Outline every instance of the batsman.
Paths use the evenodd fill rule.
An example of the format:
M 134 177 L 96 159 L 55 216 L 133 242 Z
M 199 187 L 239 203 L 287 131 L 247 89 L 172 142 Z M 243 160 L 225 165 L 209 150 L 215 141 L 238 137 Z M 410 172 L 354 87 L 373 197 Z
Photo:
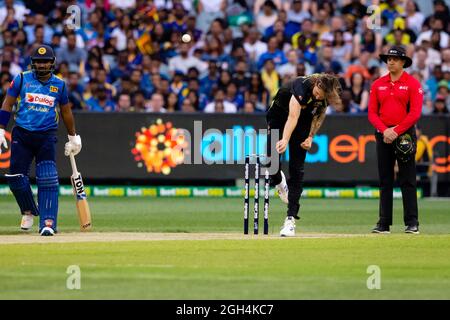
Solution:
M 82 147 L 80 135 L 76 135 L 74 120 L 69 103 L 67 89 L 65 82 L 53 74 L 57 62 L 52 48 L 46 45 L 42 45 L 37 47 L 31 58 L 31 71 L 22 72 L 14 78 L 10 85 L 0 111 L 0 148 L 8 148 L 5 132 L 15 105 L 15 125 L 12 129 L 10 167 L 9 172 L 6 176 L 11 190 L 18 204 L 22 215 L 21 230 L 30 230 L 33 225 L 34 216 L 39 216 L 39 233 L 43 236 L 53 236 L 57 231 L 59 182 L 55 156 L 59 115 L 60 114 L 68 133 L 68 141 L 65 146 L 65 155 L 78 154 Z M 29 176 L 31 164 L 35 158 L 36 168 L 36 181 L 38 189 L 37 200 L 37 206 L 31 190 Z

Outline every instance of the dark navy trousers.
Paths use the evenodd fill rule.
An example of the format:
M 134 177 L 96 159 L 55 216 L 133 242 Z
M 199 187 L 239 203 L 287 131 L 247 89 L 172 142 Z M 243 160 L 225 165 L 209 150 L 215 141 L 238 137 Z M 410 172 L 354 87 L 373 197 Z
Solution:
M 56 130 L 41 132 L 35 132 L 29 131 L 20 127 L 14 127 L 12 132 L 11 147 L 10 170 L 10 174 L 22 174 L 28 176 L 30 171 L 31 164 L 34 157 L 37 164 L 43 161 L 51 161 L 56 162 L 56 145 L 57 141 Z

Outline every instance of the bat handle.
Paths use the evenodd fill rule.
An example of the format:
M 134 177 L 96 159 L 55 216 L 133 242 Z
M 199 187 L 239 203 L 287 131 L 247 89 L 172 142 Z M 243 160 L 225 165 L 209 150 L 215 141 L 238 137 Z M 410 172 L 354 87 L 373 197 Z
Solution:
M 71 154 L 69 155 L 72 168 L 72 171 L 75 172 L 73 173 L 78 172 L 75 160 L 74 154 L 73 153 L 69 153 Z

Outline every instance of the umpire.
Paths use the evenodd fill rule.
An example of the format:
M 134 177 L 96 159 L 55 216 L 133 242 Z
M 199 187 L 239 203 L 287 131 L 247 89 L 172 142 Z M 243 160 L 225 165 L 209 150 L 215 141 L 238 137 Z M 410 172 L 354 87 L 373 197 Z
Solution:
M 419 233 L 415 159 L 416 143 L 415 125 L 420 118 L 423 99 L 423 91 L 419 82 L 402 69 L 410 67 L 413 61 L 407 56 L 404 48 L 400 46 L 392 46 L 386 54 L 380 54 L 380 59 L 387 64 L 389 73 L 376 80 L 371 87 L 368 116 L 369 120 L 376 130 L 375 134 L 380 188 L 379 220 L 372 233 L 389 233 L 393 215 L 393 199 L 394 167 L 397 160 L 399 172 L 399 180 L 403 201 L 405 232 L 415 234 Z

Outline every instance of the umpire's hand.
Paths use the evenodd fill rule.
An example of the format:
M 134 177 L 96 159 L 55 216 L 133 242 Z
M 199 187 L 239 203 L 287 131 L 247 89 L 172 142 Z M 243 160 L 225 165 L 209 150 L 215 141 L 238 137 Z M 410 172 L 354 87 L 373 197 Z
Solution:
M 384 143 L 391 144 L 398 136 L 398 135 L 394 130 L 395 127 L 394 127 L 386 129 L 383 133 L 383 139 Z

